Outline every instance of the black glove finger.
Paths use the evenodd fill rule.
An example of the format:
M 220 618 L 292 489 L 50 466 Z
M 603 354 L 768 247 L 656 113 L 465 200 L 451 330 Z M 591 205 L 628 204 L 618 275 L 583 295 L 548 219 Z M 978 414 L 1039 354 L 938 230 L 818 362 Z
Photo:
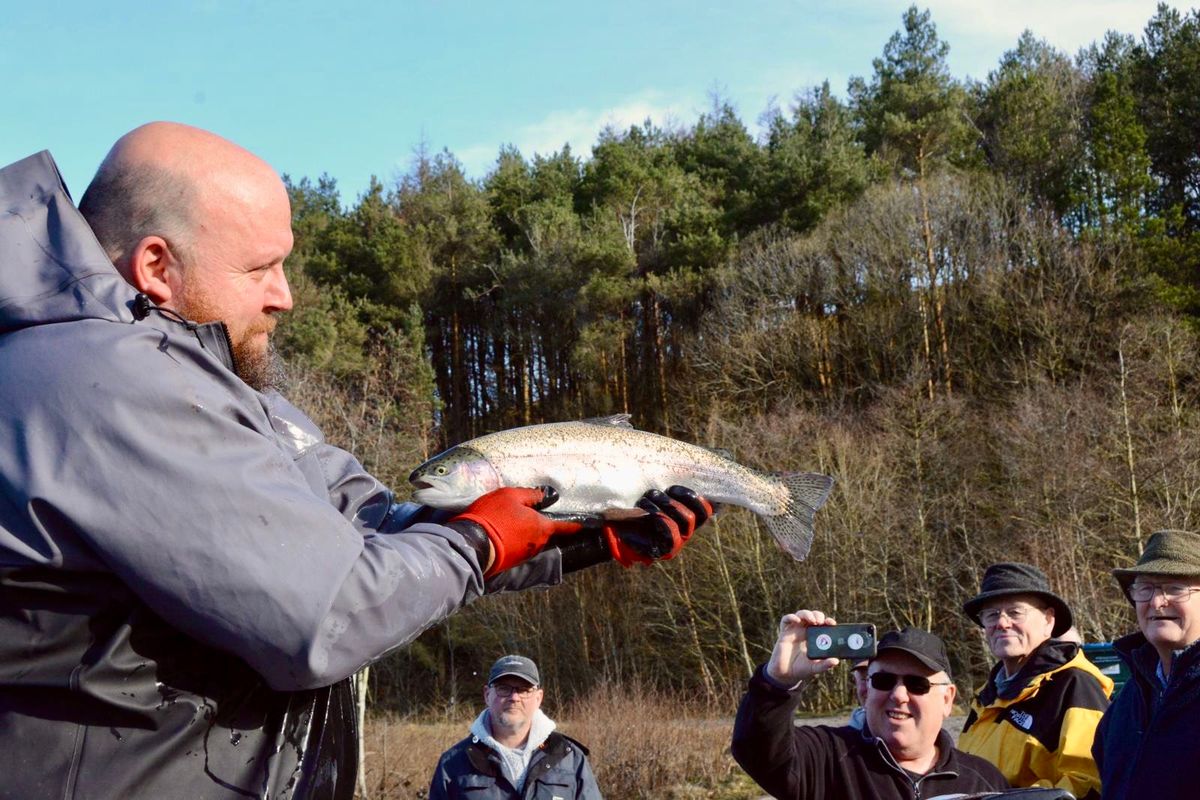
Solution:
M 716 510 L 716 506 L 703 498 L 693 490 L 687 487 L 679 485 L 673 485 L 667 489 L 667 494 L 673 499 L 682 503 L 692 511 L 695 516 L 695 528 L 701 527 Z
M 649 512 L 648 516 L 638 520 L 631 520 L 621 526 L 617 532 L 623 542 L 647 557 L 657 559 L 675 551 L 682 541 L 679 530 L 674 521 L 665 516 L 656 509 L 651 501 L 639 501 L 638 506 Z
M 668 494 L 656 489 L 651 489 L 646 492 L 638 503 L 638 507 L 650 513 L 666 514 L 675 522 L 681 532 L 685 532 L 685 539 L 698 525 L 694 519 L 694 512 L 671 498 Z
M 620 540 L 626 545 L 650 559 L 659 559 L 674 550 L 674 538 L 666 525 L 652 524 L 630 529 L 619 534 Z
M 654 490 L 652 490 L 641 497 L 635 504 L 636 507 L 644 511 L 651 516 L 661 513 L 662 509 L 659 505 L 655 503 L 651 497 Z
M 627 531 L 622 531 L 618 534 L 623 544 L 643 556 L 650 559 L 658 559 L 665 553 L 668 545 L 654 530 L 650 530 L 646 536 L 641 530 L 632 529 Z
M 553 486 L 547 485 L 534 487 L 543 490 L 543 499 L 533 506 L 534 509 L 540 511 L 552 505 L 558 501 L 560 496 L 558 492 Z
M 657 503 L 661 510 L 661 514 L 665 515 L 675 522 L 683 538 L 688 538 L 698 525 L 696 521 L 696 515 L 692 510 L 682 503 L 671 499 L 668 495 L 662 494 L 662 502 Z

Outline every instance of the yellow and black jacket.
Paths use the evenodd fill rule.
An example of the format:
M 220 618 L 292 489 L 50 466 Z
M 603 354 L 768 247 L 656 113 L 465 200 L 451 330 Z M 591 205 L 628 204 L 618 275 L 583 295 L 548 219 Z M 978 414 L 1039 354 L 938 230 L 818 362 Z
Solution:
M 1001 697 L 997 693 L 994 679 L 1002 664 L 997 664 L 984 687 L 978 693 L 957 744 L 962 751 L 983 757 L 997 766 L 1014 787 L 1052 787 L 1070 790 L 1078 798 L 1099 798 L 1100 783 L 1097 768 L 1090 754 L 1096 728 L 1109 702 L 1114 683 L 1087 660 L 1078 644 L 1051 639 L 1037 648 Z

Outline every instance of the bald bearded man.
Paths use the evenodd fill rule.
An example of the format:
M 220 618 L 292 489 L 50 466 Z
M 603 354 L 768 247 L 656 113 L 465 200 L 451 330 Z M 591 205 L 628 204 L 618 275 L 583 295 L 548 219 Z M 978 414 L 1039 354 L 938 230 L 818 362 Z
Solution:
M 558 583 L 563 572 L 612 558 L 601 532 L 578 533 L 564 549 L 545 547 L 550 536 L 578 528 L 537 513 L 550 497 L 543 489 L 500 489 L 449 520 L 413 504 L 401 504 L 347 452 L 326 444 L 318 428 L 274 390 L 270 333 L 293 302 L 282 266 L 293 245 L 288 194 L 272 168 L 256 156 L 213 133 L 174 123 L 150 123 L 122 137 L 107 156 L 76 212 L 47 152 L 0 170 L 0 578 L 0 798 L 350 798 L 353 792 L 358 734 L 348 676 L 490 590 Z M 674 553 L 706 516 L 707 506 L 693 496 L 685 502 L 659 498 L 656 512 L 618 533 L 616 548 L 653 545 L 651 557 Z

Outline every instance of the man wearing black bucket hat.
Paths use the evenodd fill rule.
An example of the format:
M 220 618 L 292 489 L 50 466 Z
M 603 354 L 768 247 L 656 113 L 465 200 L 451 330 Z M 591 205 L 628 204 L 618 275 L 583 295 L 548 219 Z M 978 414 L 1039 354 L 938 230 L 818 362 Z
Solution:
M 989 650 L 999 660 L 977 695 L 957 745 L 963 750 L 994 762 L 1015 787 L 1054 787 L 1069 790 L 1078 798 L 1098 798 L 1101 784 L 1090 750 L 1096 729 L 1109 701 L 1113 682 L 1086 659 L 1079 643 L 1057 639 L 1074 625 L 1069 605 L 1051 590 L 1046 576 L 1039 568 L 1023 563 L 997 563 L 986 568 L 980 592 L 962 606 L 967 616 L 983 628 Z
M 1200 534 L 1168 530 L 1153 533 L 1135 567 L 1112 570 L 1122 590 L 1134 607 L 1140 632 L 1119 639 L 1113 644 L 1119 656 L 1129 665 L 1132 677 L 1121 690 L 1098 727 L 1093 750 L 1102 782 L 1104 800 L 1132 800 L 1146 798 L 1196 797 L 1200 783 L 1200 667 L 1200 571 Z
M 755 673 L 738 710 L 731 750 L 738 763 L 762 788 L 776 798 L 822 798 L 826 800 L 911 800 L 1007 789 L 1009 785 L 995 767 L 983 759 L 960 752 L 941 725 L 952 712 L 956 689 L 949 676 L 950 666 L 942 639 L 916 627 L 890 632 L 879 639 L 876 657 L 869 662 L 865 728 L 793 725 L 793 719 L 804 683 L 837 665 L 838 659 L 808 659 L 805 639 L 807 627 L 835 623 L 821 611 L 803 610 L 783 616 L 772 655 Z

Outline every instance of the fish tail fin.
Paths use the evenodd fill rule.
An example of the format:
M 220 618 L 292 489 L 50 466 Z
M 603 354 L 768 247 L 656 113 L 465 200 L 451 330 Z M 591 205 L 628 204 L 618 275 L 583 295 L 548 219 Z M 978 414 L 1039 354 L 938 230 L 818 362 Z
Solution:
M 778 515 L 761 517 L 768 530 L 782 549 L 798 561 L 804 559 L 810 551 L 814 535 L 813 525 L 815 512 L 825 503 L 832 489 L 834 481 L 830 476 L 813 473 L 785 473 L 775 476 L 787 488 L 788 496 L 784 512 Z

